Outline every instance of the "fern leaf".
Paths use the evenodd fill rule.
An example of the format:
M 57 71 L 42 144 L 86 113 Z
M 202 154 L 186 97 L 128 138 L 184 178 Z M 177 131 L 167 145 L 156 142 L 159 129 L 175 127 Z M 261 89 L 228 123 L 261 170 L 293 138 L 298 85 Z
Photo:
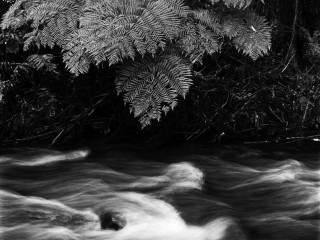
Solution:
M 217 4 L 216 3 L 220 2 L 224 3 L 227 7 L 231 7 L 241 9 L 247 8 L 252 2 L 254 0 L 211 0 L 209 1 L 213 4 Z M 260 2 L 264 3 L 264 0 L 260 0 Z
M 134 58 L 136 51 L 142 54 L 148 53 L 155 54 L 159 48 L 164 48 L 168 39 L 173 39 L 179 31 L 180 27 L 180 15 L 186 15 L 187 9 L 181 0 L 163 0 L 151 1 L 143 0 L 139 1 L 131 0 L 116 0 L 118 1 L 108 2 L 102 1 L 86 7 L 84 10 L 84 16 L 80 18 L 81 25 L 80 34 L 87 51 L 95 62 L 98 64 L 104 61 L 108 60 L 110 65 L 118 62 L 126 58 Z
M 77 76 L 77 75 L 85 73 L 89 70 L 90 65 L 91 61 L 86 52 L 84 47 L 81 42 L 79 35 L 77 33 L 73 33 L 70 37 L 67 42 L 69 43 L 65 46 L 65 50 L 63 53 L 63 59 L 65 63 L 66 61 L 66 67 L 69 71 Z
M 180 94 L 184 98 L 192 84 L 191 75 L 192 77 L 191 65 L 178 54 L 176 50 L 168 49 L 153 57 L 148 55 L 126 65 L 120 69 L 118 76 L 116 80 L 116 85 L 118 93 L 124 93 L 124 102 L 130 104 L 130 109 L 139 120 L 143 128 L 151 123 L 152 119 L 160 120 L 162 113 L 166 114 L 169 110 L 174 108 L 177 103 L 177 98 Z
M 234 43 L 237 49 L 250 56 L 254 60 L 261 56 L 265 54 L 270 50 L 271 46 L 271 29 L 268 25 L 266 21 L 263 17 L 258 16 L 252 12 L 249 11 L 245 13 L 244 18 L 245 23 L 243 27 L 237 36 L 233 40 Z
M 38 70 L 45 69 L 46 71 L 55 72 L 56 66 L 57 68 L 56 64 L 52 63 L 53 57 L 53 55 L 51 54 L 37 55 L 39 54 L 34 54 L 30 56 L 27 59 L 31 66 Z
M 216 52 L 220 51 L 222 42 L 219 35 L 216 34 L 211 30 L 200 24 L 196 24 L 198 25 L 189 26 L 187 32 L 190 33 L 185 35 L 179 40 L 180 46 L 189 58 L 192 63 L 198 62 L 202 63 L 202 59 L 205 54 L 213 55 Z
M 251 4 L 252 0 L 223 0 L 224 4 L 229 7 L 240 8 L 245 8 L 249 6 Z
M 17 28 L 21 26 L 26 23 L 25 19 L 22 17 L 22 13 L 23 11 L 22 7 L 24 3 L 28 2 L 28 0 L 17 0 L 2 17 L 1 28 L 4 29 L 11 27 L 12 28 Z
M 183 22 L 181 31 L 180 32 L 180 36 L 179 44 L 182 49 L 190 59 L 192 63 L 198 62 L 202 63 L 202 59 L 205 54 L 211 55 L 216 52 L 220 51 L 222 40 L 221 36 L 222 32 L 221 24 L 217 16 L 213 13 L 209 11 L 205 10 L 196 10 L 198 11 L 193 11 L 191 15 Z
M 207 10 L 194 10 L 196 11 L 192 11 L 192 15 L 195 21 L 199 22 L 199 23 L 213 31 L 218 34 L 220 34 L 221 30 L 221 16 L 215 12 Z

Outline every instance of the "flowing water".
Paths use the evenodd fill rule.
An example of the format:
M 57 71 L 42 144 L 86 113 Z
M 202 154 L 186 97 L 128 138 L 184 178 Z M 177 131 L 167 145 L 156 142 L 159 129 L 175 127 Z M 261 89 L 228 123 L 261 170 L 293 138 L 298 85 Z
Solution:
M 112 147 L 96 150 L 81 149 L 70 151 L 57 151 L 45 149 L 13 149 L 0 153 L 0 240 L 166 240 L 242 240 L 246 239 L 263 240 L 318 240 L 320 235 L 320 173 L 319 154 L 315 152 L 300 151 L 296 149 L 278 150 L 264 150 L 239 146 L 214 148 L 202 148 L 184 147 L 172 149 L 147 151 L 140 149 L 123 149 Z

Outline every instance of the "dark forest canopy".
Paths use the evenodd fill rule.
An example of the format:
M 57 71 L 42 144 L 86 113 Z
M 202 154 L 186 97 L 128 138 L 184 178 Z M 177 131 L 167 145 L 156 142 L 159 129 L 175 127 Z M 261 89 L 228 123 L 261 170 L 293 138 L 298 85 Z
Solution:
M 0 37 L 0 138 L 5 142 L 35 141 L 44 140 L 54 143 L 68 141 L 80 137 L 103 136 L 113 141 L 120 141 L 132 137 L 157 143 L 173 137 L 183 140 L 203 139 L 213 141 L 224 139 L 250 138 L 261 139 L 319 133 L 320 116 L 320 3 L 316 1 L 299 0 L 291 1 L 212 0 L 208 1 L 156 0 L 83 1 L 61 0 L 43 1 L 19 0 L 15 1 L 0 1 L 2 19 Z M 140 125 L 130 114 L 127 108 L 139 120 Z

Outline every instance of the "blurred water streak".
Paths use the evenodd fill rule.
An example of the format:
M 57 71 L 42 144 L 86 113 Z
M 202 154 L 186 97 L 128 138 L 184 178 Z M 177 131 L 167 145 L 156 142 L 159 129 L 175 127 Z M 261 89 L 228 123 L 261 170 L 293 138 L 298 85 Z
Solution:
M 240 240 L 244 239 L 265 240 L 318 240 L 320 236 L 320 176 L 319 157 L 318 153 L 295 152 L 290 154 L 290 150 L 266 152 L 246 147 L 230 147 L 218 150 L 210 149 L 176 149 L 156 151 L 128 150 L 116 148 L 101 149 L 97 152 L 84 149 L 66 152 L 28 148 L 12 150 L 0 155 L 0 232 L 1 240 L 116 240 Z

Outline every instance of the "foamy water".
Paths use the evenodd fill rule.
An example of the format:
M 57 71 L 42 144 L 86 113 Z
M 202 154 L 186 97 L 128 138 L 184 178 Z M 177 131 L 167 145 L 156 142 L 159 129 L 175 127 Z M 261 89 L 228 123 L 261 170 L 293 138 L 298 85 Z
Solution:
M 167 152 L 152 159 L 144 154 L 115 151 L 110 151 L 91 157 L 88 150 L 78 150 L 66 152 L 52 151 L 41 149 L 24 149 L 0 157 L 0 223 L 0 236 L 6 240 L 24 239 L 41 240 L 188 240 L 213 240 L 246 239 L 317 240 L 320 235 L 320 177 L 317 159 L 312 160 L 315 164 L 283 156 L 280 160 L 265 158 L 258 152 L 247 150 L 243 153 L 233 157 L 209 154 L 204 155 L 194 154 L 169 156 Z
M 75 151 L 74 151 L 63 153 L 56 151 L 43 151 L 46 152 L 40 155 L 36 154 L 35 156 L 31 156 L 30 158 L 22 156 L 16 157 L 17 156 L 9 157 L 11 156 L 6 156 L 0 157 L 0 163 L 7 163 L 15 165 L 28 166 L 38 166 L 48 164 L 50 164 L 61 161 L 65 161 L 80 160 L 88 156 L 89 152 L 88 150 L 77 150 Z

